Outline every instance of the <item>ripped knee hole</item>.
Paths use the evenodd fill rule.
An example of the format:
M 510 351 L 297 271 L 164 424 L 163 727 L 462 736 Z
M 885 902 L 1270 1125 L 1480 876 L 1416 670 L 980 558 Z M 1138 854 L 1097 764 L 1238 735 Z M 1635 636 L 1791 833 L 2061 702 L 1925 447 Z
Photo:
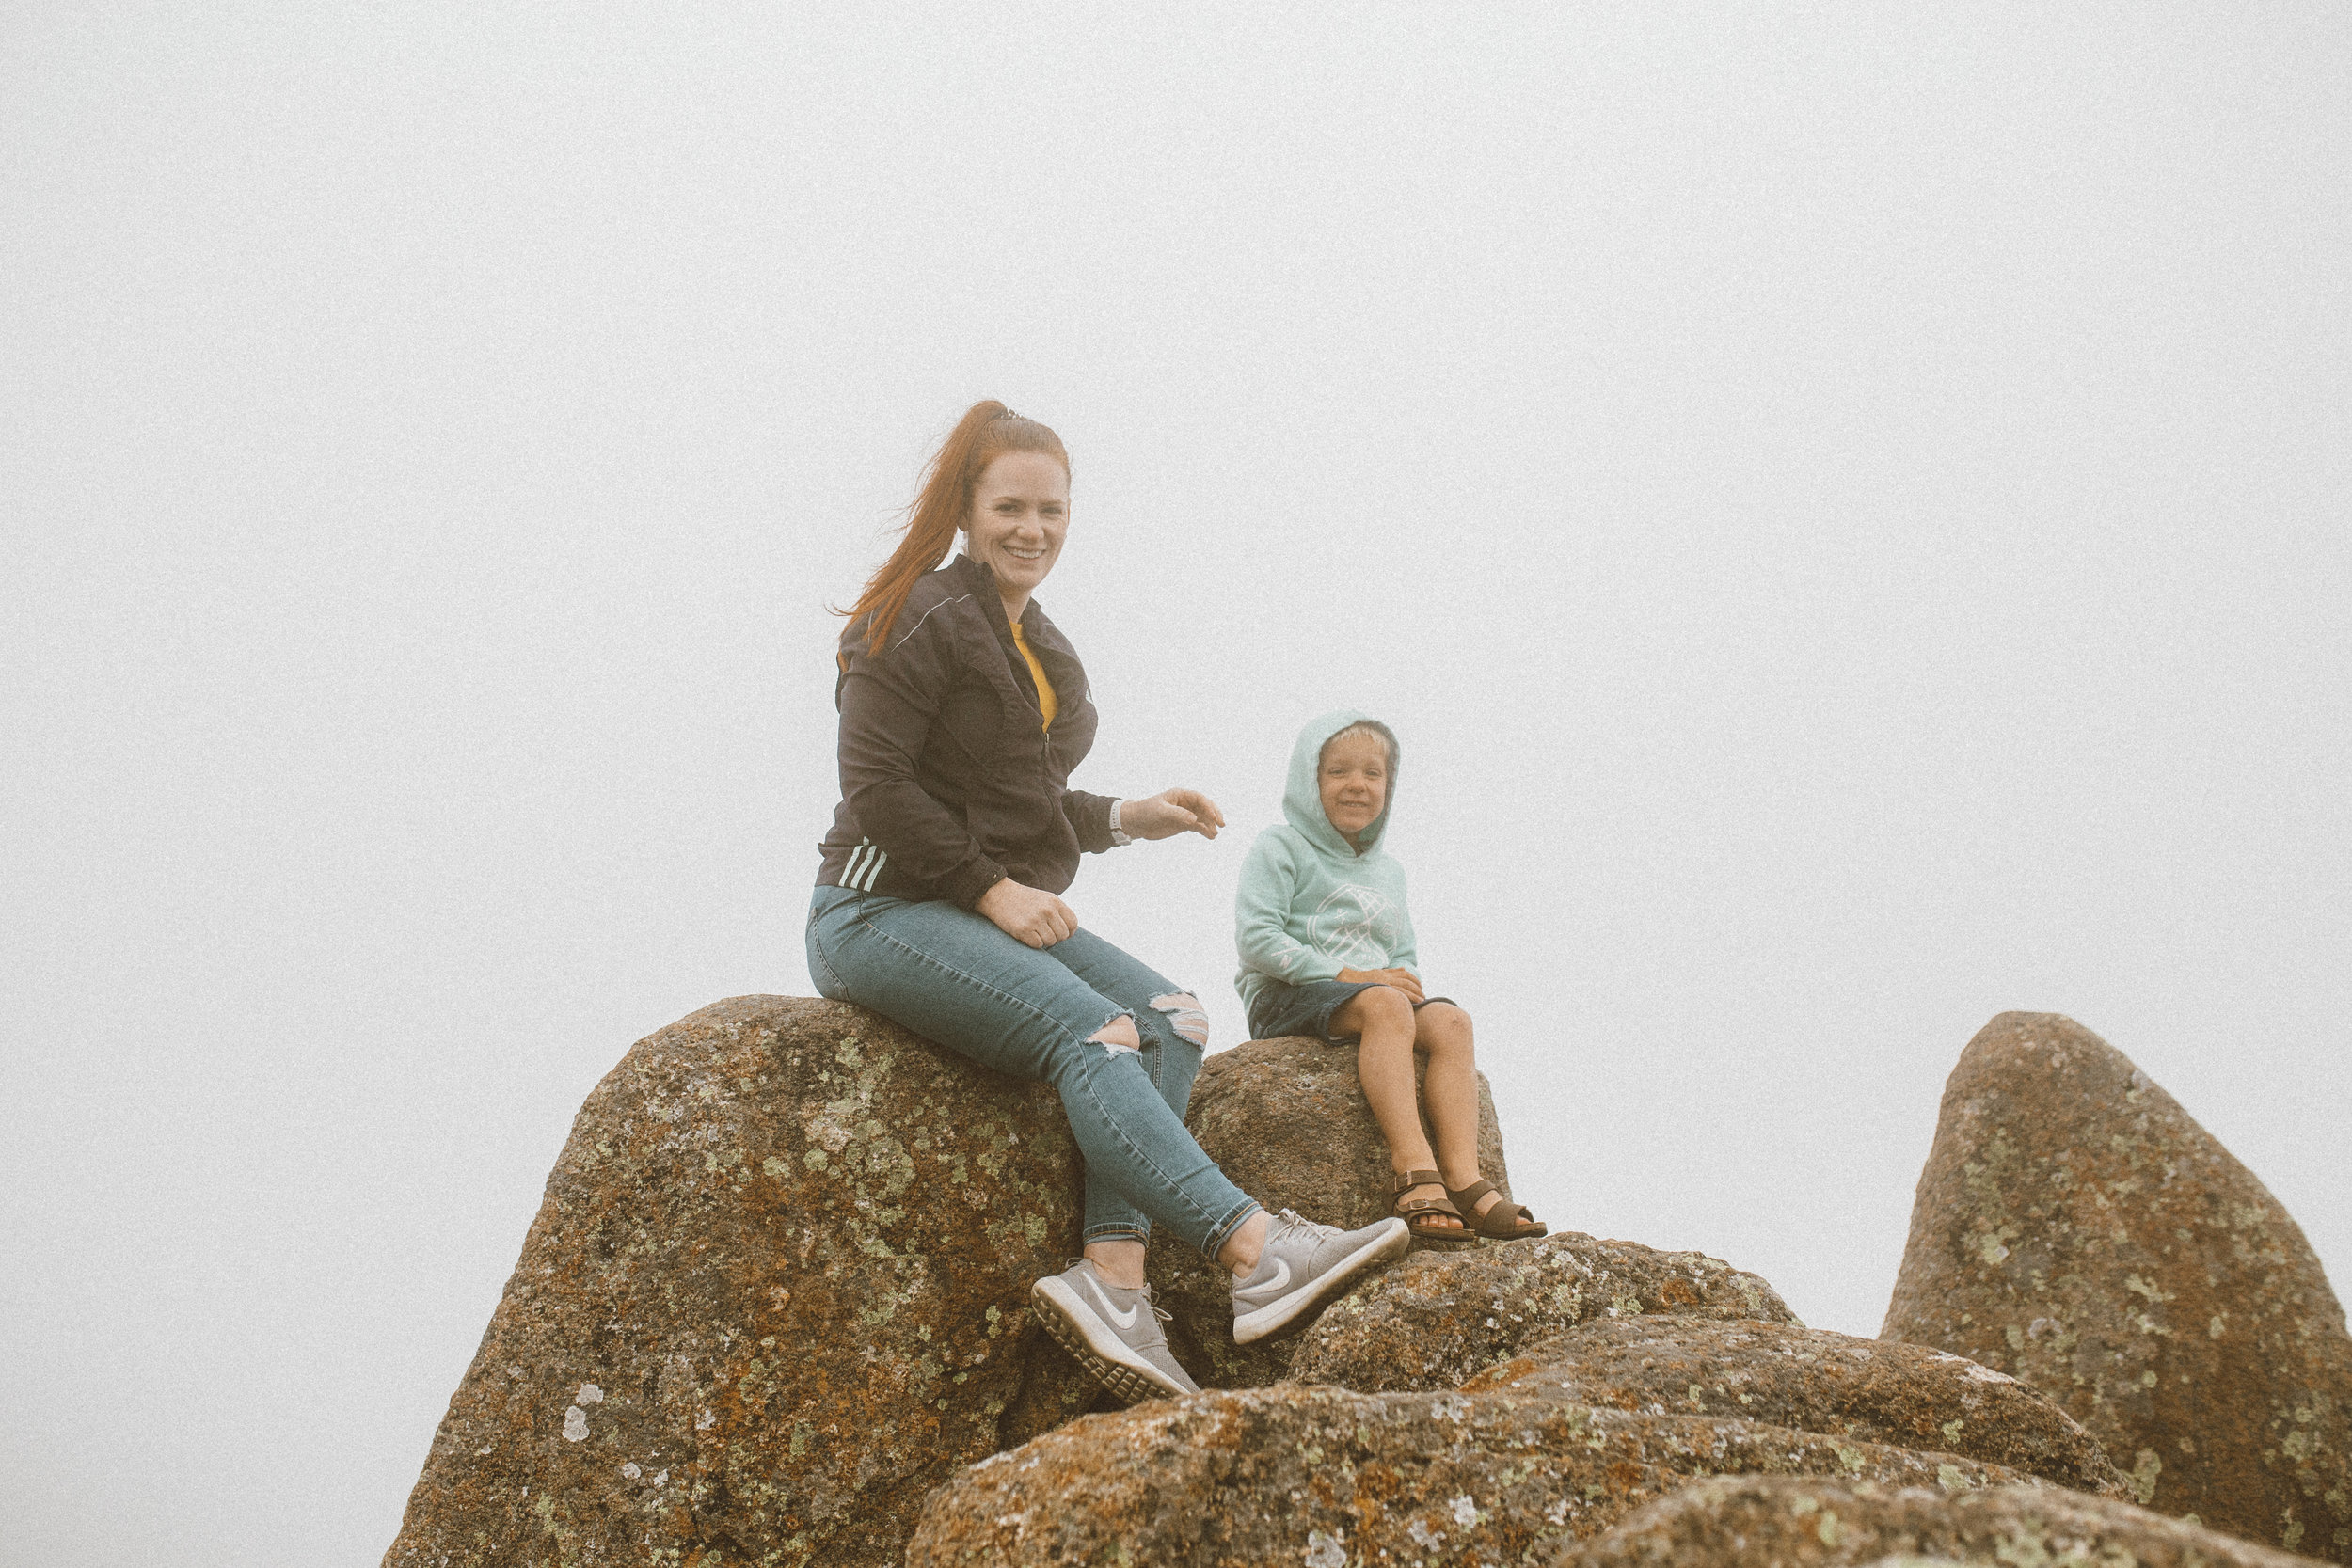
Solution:
M 1151 1004 L 1153 1009 L 1167 1015 L 1171 1028 L 1185 1040 L 1204 1050 L 1208 1042 L 1208 1019 L 1197 997 L 1187 992 L 1176 992 L 1154 998 Z
M 1139 1053 L 1141 1042 L 1134 1018 L 1129 1013 L 1121 1012 L 1114 1016 L 1087 1041 L 1104 1046 L 1107 1052 Z

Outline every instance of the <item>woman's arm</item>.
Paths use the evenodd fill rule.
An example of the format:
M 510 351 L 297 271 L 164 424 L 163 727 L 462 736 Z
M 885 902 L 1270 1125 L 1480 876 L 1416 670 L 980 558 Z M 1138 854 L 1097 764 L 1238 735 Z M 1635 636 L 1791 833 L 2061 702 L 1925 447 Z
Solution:
M 954 901 L 968 910 L 1007 875 L 957 818 L 923 789 L 914 776 L 941 691 L 951 673 L 942 668 L 938 651 L 918 636 L 878 658 L 855 652 L 839 689 L 839 768 L 843 794 L 859 827 L 907 874 L 947 888 Z
M 1213 800 L 1199 791 L 1173 787 L 1152 797 L 1122 800 L 1119 804 L 1121 831 L 1133 838 L 1157 840 L 1188 831 L 1213 840 L 1226 822 Z
M 840 724 L 839 763 L 843 791 L 860 829 L 909 874 L 946 886 L 953 899 L 1034 949 L 1051 946 L 1078 929 L 1074 912 L 1057 895 L 1012 880 L 955 816 L 920 786 L 914 772 L 936 708 L 936 695 L 952 676 L 937 650 L 917 638 L 905 641 L 881 660 L 855 653 L 839 689 Z

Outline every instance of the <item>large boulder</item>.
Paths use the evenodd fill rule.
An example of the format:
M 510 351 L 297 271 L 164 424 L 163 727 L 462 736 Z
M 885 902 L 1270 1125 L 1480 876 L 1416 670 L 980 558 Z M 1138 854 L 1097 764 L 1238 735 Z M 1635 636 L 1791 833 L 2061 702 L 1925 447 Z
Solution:
M 1939 1450 L 2006 1466 L 2072 1488 L 2120 1498 L 2130 1493 L 2094 1438 L 2052 1402 L 2004 1374 L 1941 1351 L 1781 1324 L 1646 1316 L 1595 1320 L 1536 1344 L 1462 1384 L 1465 1394 L 1505 1389 L 1629 1411 L 1728 1417 L 1914 1449 Z
M 1352 1230 L 1388 1214 L 1391 1206 L 1390 1154 L 1357 1077 L 1356 1050 L 1301 1037 L 1251 1041 L 1207 1057 L 1193 1090 L 1185 1121 L 1195 1139 L 1235 1184 L 1271 1210 L 1291 1209 L 1309 1219 Z M 1232 1340 L 1229 1275 L 1164 1231 L 1155 1232 L 1147 1261 L 1155 1300 L 1174 1316 L 1168 1326 L 1170 1347 L 1199 1382 L 1214 1387 L 1260 1386 L 1286 1376 L 1295 1339 L 1286 1337 L 1238 1347 Z M 1480 1075 L 1479 1152 L 1482 1170 L 1508 1196 L 1509 1181 L 1490 1089 Z M 1443 1250 L 1470 1250 L 1481 1243 L 1435 1243 Z
M 714 1005 L 637 1043 L 580 1109 L 511 1280 L 434 1441 L 387 1568 L 594 1561 L 895 1565 L 923 1494 L 967 1463 L 1049 1428 L 1092 1401 L 1095 1387 L 1031 1322 L 1025 1292 L 1078 1245 L 1082 1164 L 1052 1090 L 992 1073 L 850 1005 L 753 996 Z
M 2352 1347 L 2343 1309 L 2297 1226 L 2262 1183 L 2128 1058 L 2068 1018 L 2016 1012 L 1998 1015 L 1972 1040 L 1947 1082 L 1933 1148 L 1919 1181 L 1906 1254 L 1883 1333 L 1886 1338 L 1943 1349 L 2010 1373 L 2064 1405 L 2132 1477 L 2139 1502 L 2240 1535 L 2339 1561 L 2352 1561 Z
M 1656 1314 L 1797 1324 L 1797 1320 L 1769 1282 L 1701 1253 L 1660 1251 L 1637 1244 L 1571 1232 L 1475 1249 L 1418 1252 L 1371 1278 L 1326 1310 L 1300 1339 L 1290 1369 L 1295 1378 L 1368 1391 L 1450 1388 L 1533 1343 L 1592 1319 Z
M 1698 1481 L 1626 1517 L 1607 1530 L 1559 1551 L 1551 1568 L 1814 1568 L 1867 1564 L 1885 1568 L 2310 1568 L 2311 1560 L 2119 1501 L 2055 1488 L 1997 1487 L 1957 1494 L 1856 1481 L 1742 1475 Z
M 1495 1392 L 1369 1395 L 1287 1383 L 1270 1388 L 1213 1392 L 1085 1418 L 961 1473 L 931 1497 L 908 1548 L 907 1568 L 1017 1568 L 1125 1562 L 1163 1568 L 1257 1568 L 1260 1564 L 1515 1563 L 1542 1560 L 1555 1543 L 1597 1530 L 1693 1479 L 1727 1471 L 1829 1476 L 1953 1489 L 2026 1481 L 2017 1472 L 1944 1454 L 1925 1454 L 1740 1420 L 1599 1410 L 1560 1400 Z

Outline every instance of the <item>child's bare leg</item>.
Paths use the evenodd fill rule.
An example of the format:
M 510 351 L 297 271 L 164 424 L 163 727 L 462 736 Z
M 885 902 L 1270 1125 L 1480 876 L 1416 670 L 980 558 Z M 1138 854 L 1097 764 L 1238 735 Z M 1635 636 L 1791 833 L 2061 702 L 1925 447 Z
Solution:
M 1375 986 L 1359 992 L 1333 1013 L 1331 1030 L 1336 1035 L 1358 1034 L 1359 1081 L 1390 1149 L 1392 1170 L 1400 1175 L 1415 1169 L 1439 1168 L 1424 1133 L 1416 1099 L 1414 1062 L 1416 1021 L 1410 998 L 1388 986 Z M 1442 1188 L 1425 1184 L 1412 1188 L 1399 1198 L 1443 1196 Z M 1458 1228 L 1440 1216 L 1420 1222 L 1428 1228 Z M 1475 1106 L 1473 1090 L 1471 1148 L 1474 1162 Z
M 1480 1180 L 1478 1161 L 1478 1098 L 1471 1020 L 1462 1008 L 1445 1001 L 1424 1006 L 1415 1017 L 1417 1042 L 1429 1058 L 1422 1094 L 1436 1135 L 1438 1166 L 1449 1187 L 1459 1191 Z M 1477 1204 L 1473 1212 L 1483 1213 L 1501 1198 L 1499 1194 L 1489 1194 Z

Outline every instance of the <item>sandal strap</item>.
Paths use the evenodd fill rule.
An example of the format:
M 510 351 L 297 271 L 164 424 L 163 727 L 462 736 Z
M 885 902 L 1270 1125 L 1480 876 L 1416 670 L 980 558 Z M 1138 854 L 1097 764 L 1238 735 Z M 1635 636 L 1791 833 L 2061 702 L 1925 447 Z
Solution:
M 1461 1189 L 1448 1189 L 1448 1196 L 1460 1211 L 1468 1214 L 1479 1199 L 1497 1190 L 1490 1181 L 1482 1179 Z
M 1441 1174 L 1435 1170 L 1411 1170 L 1400 1174 L 1392 1173 L 1391 1194 L 1401 1194 L 1416 1186 L 1428 1185 L 1444 1186 Z

